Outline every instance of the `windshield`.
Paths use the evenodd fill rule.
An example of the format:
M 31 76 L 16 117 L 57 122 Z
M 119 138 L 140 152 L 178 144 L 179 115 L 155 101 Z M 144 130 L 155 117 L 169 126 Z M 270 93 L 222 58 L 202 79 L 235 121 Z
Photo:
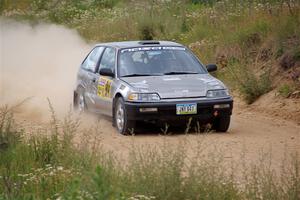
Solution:
M 118 72 L 120 77 L 137 76 L 150 76 L 184 74 L 196 74 L 207 73 L 204 67 L 199 62 L 186 48 L 182 47 L 141 47 L 139 48 L 124 49 L 120 51 L 119 59 Z

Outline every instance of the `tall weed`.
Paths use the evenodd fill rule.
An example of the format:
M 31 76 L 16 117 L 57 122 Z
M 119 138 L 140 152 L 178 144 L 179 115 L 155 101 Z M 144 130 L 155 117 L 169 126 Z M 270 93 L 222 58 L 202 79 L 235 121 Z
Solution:
M 46 126 L 36 132 L 29 128 L 25 131 L 30 134 L 20 138 L 8 148 L 1 149 L 0 164 L 0 199 L 7 199 L 145 199 L 263 199 L 298 199 L 300 187 L 299 155 L 285 156 L 280 174 L 272 170 L 268 156 L 262 154 L 262 159 L 258 163 L 244 169 L 244 175 L 225 165 L 223 155 L 217 149 L 207 154 L 200 153 L 193 157 L 188 154 L 187 149 L 188 141 L 184 140 L 176 146 L 170 146 L 166 140 L 160 145 L 149 147 L 137 146 L 133 140 L 128 159 L 122 160 L 113 154 L 102 149 L 92 150 L 95 146 L 85 142 L 85 136 L 79 140 L 83 144 L 78 145 L 71 139 L 78 128 L 77 120 L 68 115 L 66 119 L 61 121 L 52 115 L 51 125 L 56 118 L 56 126 Z M 24 135 L 22 131 L 15 132 L 11 130 L 20 130 L 17 122 L 12 125 L 13 117 L 7 117 L 7 106 L 0 113 L 1 124 L 10 124 L 10 128 L 1 129 L 1 134 L 5 130 L 11 134 Z M 54 140 L 51 136 L 54 132 L 57 136 Z M 200 142 L 196 149 L 203 148 Z M 99 127 L 91 130 L 98 131 Z M 82 145 L 90 148 L 81 148 Z M 89 131 L 89 135 L 94 133 Z

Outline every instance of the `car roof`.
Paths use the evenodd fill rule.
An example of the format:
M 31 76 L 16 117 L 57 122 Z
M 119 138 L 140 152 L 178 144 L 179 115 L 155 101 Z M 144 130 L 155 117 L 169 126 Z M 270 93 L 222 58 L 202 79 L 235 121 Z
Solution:
M 118 42 L 100 43 L 95 46 L 110 46 L 121 49 L 124 48 L 142 47 L 143 46 L 178 46 L 182 47 L 184 46 L 180 44 L 175 42 L 169 41 L 158 41 L 148 40 L 145 40 L 141 41 L 124 41 Z

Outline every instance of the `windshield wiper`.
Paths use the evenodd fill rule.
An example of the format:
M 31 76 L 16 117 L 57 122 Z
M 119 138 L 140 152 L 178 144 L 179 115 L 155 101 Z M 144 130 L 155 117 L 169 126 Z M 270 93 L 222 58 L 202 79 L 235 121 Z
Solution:
M 159 76 L 162 74 L 140 74 L 136 73 L 134 74 L 130 74 L 122 76 L 123 77 L 129 77 L 142 76 Z
M 191 72 L 177 71 L 173 71 L 171 72 L 167 72 L 163 74 L 166 75 L 173 75 L 188 74 L 200 74 L 197 72 Z

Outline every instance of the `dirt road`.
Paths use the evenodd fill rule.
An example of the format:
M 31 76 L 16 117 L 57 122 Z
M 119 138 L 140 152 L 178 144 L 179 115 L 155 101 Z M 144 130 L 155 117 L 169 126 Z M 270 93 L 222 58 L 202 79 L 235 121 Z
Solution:
M 222 152 L 222 154 L 227 161 L 237 161 L 237 163 L 242 159 L 248 163 L 257 162 L 262 158 L 271 160 L 274 168 L 279 168 L 285 156 L 291 153 L 300 152 L 300 126 L 294 122 L 284 120 L 252 111 L 248 108 L 237 103 L 233 113 L 231 126 L 229 132 L 224 134 L 216 133 L 197 134 L 193 133 L 186 134 L 173 130 L 173 134 L 163 135 L 159 128 L 155 128 L 151 125 L 144 125 L 140 126 L 140 133 L 134 136 L 123 136 L 117 133 L 116 129 L 112 127 L 111 123 L 108 119 L 92 117 L 95 120 L 87 120 L 85 125 L 97 125 L 98 135 L 101 139 L 101 143 L 106 150 L 111 150 L 121 157 L 126 159 L 130 150 L 133 146 L 142 150 L 151 147 L 163 147 L 167 146 L 174 147 L 178 146 L 178 144 L 183 143 L 188 153 L 191 157 L 195 156 L 199 151 L 203 154 L 207 154 L 213 152 Z

